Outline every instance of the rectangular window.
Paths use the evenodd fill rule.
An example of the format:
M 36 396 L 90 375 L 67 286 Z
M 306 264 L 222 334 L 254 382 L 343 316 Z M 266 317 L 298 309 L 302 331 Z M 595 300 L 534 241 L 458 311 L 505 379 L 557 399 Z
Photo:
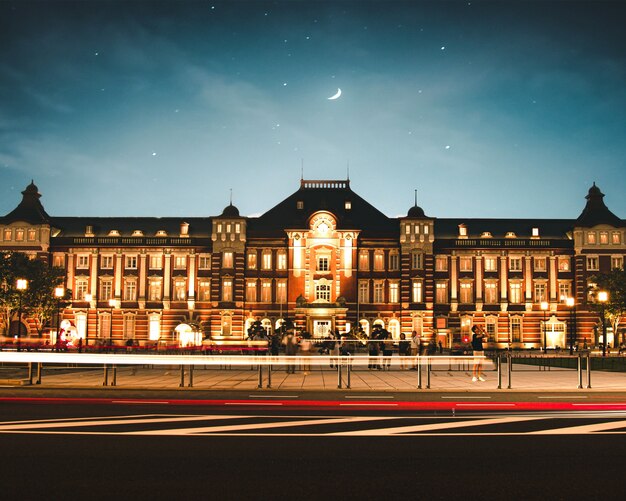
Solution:
M 283 251 L 279 251 L 277 254 L 277 270 L 286 270 L 287 268 L 287 254 Z
M 498 291 L 497 284 L 493 282 L 486 282 L 485 285 L 485 304 L 495 304 L 498 302 L 497 295 Z
M 599 260 L 597 256 L 588 256 L 587 259 L 587 270 L 592 271 L 599 271 Z
M 359 303 L 369 303 L 369 281 L 367 280 L 363 280 L 359 281 Z
M 78 255 L 77 258 L 77 263 L 76 268 L 79 269 L 88 269 L 89 267 L 89 256 L 87 255 Z
M 558 259 L 558 271 L 563 272 L 569 272 L 571 268 L 570 265 L 570 258 L 565 256 L 559 256 Z
M 473 284 L 470 282 L 462 282 L 460 285 L 460 302 L 464 304 L 469 304 L 473 302 Z
M 246 287 L 246 301 L 251 302 L 256 302 L 257 300 L 257 291 L 256 280 L 252 281 L 247 282 Z
M 232 279 L 228 278 L 229 279 L 224 279 L 222 282 L 222 301 L 227 302 L 229 302 L 233 300 L 233 284 Z
M 393 282 L 389 284 L 389 302 L 392 303 L 398 303 L 399 301 L 399 285 L 397 282 Z
M 85 295 L 88 291 L 88 279 L 77 279 L 76 281 L 74 293 L 74 298 L 81 301 L 85 299 Z
M 149 279 L 148 292 L 148 301 L 161 301 L 162 293 L 161 291 L 162 287 L 162 282 L 160 278 Z
M 389 254 L 389 270 L 391 271 L 395 271 L 399 270 L 399 255 L 397 252 L 393 252 Z
M 124 316 L 123 325 L 123 334 L 125 339 L 135 339 L 135 320 L 136 318 L 134 314 L 129 314 Z
M 150 255 L 149 262 L 150 269 L 158 270 L 162 268 L 162 256 L 160 255 Z
M 436 303 L 443 304 L 448 303 L 448 286 L 446 282 L 436 282 Z
M 186 269 L 187 265 L 187 258 L 186 256 L 177 255 L 174 259 L 174 269 Z
M 4 241 L 11 241 L 12 239 L 12 229 L 8 228 L 5 228 L 3 232 L 3 237 Z
M 534 300 L 536 303 L 540 303 L 546 301 L 547 301 L 546 286 L 546 284 L 542 282 L 543 283 L 535 283 L 534 286 Z
M 320 272 L 326 272 L 330 270 L 329 265 L 329 257 L 327 256 L 318 256 L 317 261 L 317 271 Z
M 199 269 L 204 270 L 212 269 L 211 268 L 211 256 L 201 255 L 199 258 L 198 265 Z
M 596 233 L 594 232 L 588 232 L 587 235 L 587 244 L 596 244 Z
M 104 269 L 113 269 L 113 256 L 111 255 L 102 255 L 101 258 L 101 268 Z
M 415 280 L 417 281 L 413 281 L 412 286 L 412 302 L 417 303 L 422 303 L 423 301 L 423 283 L 420 281 Z
M 559 298 L 563 301 L 567 298 L 571 296 L 571 286 L 570 282 L 559 282 Z
M 23 229 L 19 228 L 21 229 L 16 229 L 16 241 L 24 241 L 24 229 Z
M 374 293 L 373 302 L 376 303 L 383 303 L 384 301 L 384 296 L 383 283 L 378 281 L 374 283 Z
M 137 256 L 126 256 L 125 267 L 127 269 L 137 269 Z
M 261 285 L 261 302 L 270 303 L 272 298 L 272 296 L 271 281 L 263 281 Z
M 127 280 L 124 284 L 124 300 L 127 301 L 136 301 L 136 285 L 137 285 L 135 280 Z
M 510 294 L 509 301 L 513 304 L 520 304 L 522 301 L 522 284 L 518 282 L 510 282 Z
M 435 271 L 447 271 L 448 269 L 448 260 L 447 256 L 436 256 L 435 261 Z
M 369 255 L 368 251 L 361 251 L 359 254 L 359 270 L 364 271 L 368 271 L 369 269 Z
M 623 256 L 614 256 L 612 257 L 611 258 L 611 269 L 623 269 Z
M 174 282 L 174 301 L 182 301 L 186 300 L 186 281 L 182 279 L 176 279 Z
M 29 229 L 28 232 L 28 241 L 32 241 L 31 242 L 36 240 L 37 232 L 35 229 Z
M 222 267 L 225 268 L 233 268 L 233 252 L 231 251 L 224 251 L 222 255 Z
M 492 256 L 489 256 L 484 258 L 484 268 L 486 272 L 496 272 L 498 269 L 497 262 L 497 258 Z
M 149 316 L 149 339 L 154 342 L 160 338 L 160 317 L 157 313 Z
M 247 255 L 247 268 L 250 269 L 256 269 L 257 267 L 257 252 L 255 251 L 249 251 Z
M 210 280 L 204 279 L 198 282 L 198 301 L 210 301 Z
M 534 271 L 539 272 L 545 272 L 547 269 L 547 261 L 545 257 L 534 257 Z
M 488 342 L 497 342 L 497 318 L 489 316 L 485 320 L 485 326 L 487 334 Z
M 103 280 L 100 285 L 100 289 L 99 300 L 102 301 L 107 301 L 112 298 L 112 280 Z
M 522 341 L 521 335 L 522 331 L 521 318 L 517 317 L 513 317 L 510 319 L 511 333 L 511 342 L 517 343 Z
M 383 251 L 376 251 L 374 255 L 374 271 L 384 271 L 384 255 Z
M 608 232 L 604 231 L 601 231 L 599 234 L 599 240 L 600 244 L 605 245 L 609 243 L 609 236 Z
M 423 254 L 420 252 L 413 252 L 411 255 L 411 268 L 415 270 L 416 269 L 422 269 L 423 267 Z
M 262 254 L 262 269 L 265 270 L 271 270 L 272 268 L 272 254 L 271 250 L 264 250 Z
M 316 284 L 315 288 L 315 292 L 316 300 L 326 301 L 329 302 L 330 300 L 331 294 L 331 290 L 330 285 L 324 284 Z
M 287 297 L 286 291 L 287 289 L 287 285 L 285 281 L 278 281 L 276 284 L 276 300 L 279 304 L 283 304 L 286 303 Z
M 510 257 L 509 262 L 509 271 L 513 271 L 517 272 L 522 271 L 522 258 L 520 257 Z
M 459 270 L 463 272 L 468 272 L 472 271 L 473 262 L 473 258 L 470 256 L 461 256 L 459 259 Z
M 621 233 L 617 231 L 613 231 L 615 232 L 612 232 L 612 243 L 615 244 L 620 244 L 621 242 Z

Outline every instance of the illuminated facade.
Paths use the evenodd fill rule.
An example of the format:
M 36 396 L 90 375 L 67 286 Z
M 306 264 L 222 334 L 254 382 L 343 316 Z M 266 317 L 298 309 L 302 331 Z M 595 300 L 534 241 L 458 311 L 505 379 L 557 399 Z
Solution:
M 491 342 L 500 347 L 541 347 L 546 333 L 547 346 L 566 346 L 573 332 L 578 343 L 596 344 L 598 315 L 587 306 L 588 276 L 622 266 L 626 249 L 626 224 L 605 206 L 602 193 L 595 185 L 590 188 L 585 208 L 577 219 L 557 220 L 444 218 L 428 217 L 419 206 L 411 207 L 405 217 L 389 218 L 350 189 L 350 181 L 302 181 L 299 189 L 260 217 L 243 217 L 232 203 L 219 216 L 200 218 L 136 218 L 56 217 L 48 215 L 41 204 L 37 186 L 29 184 L 18 207 L 0 220 L 0 249 L 25 252 L 66 269 L 66 287 L 72 291 L 73 301 L 62 315 L 89 344 L 97 341 L 124 344 L 129 337 L 142 346 L 158 342 L 176 345 L 194 345 L 206 336 L 244 337 L 249 324 L 257 319 L 272 330 L 287 316 L 300 328 L 322 338 L 331 328 L 344 332 L 359 325 L 368 333 L 378 322 L 395 336 L 417 330 L 425 340 L 434 336 L 446 346 L 467 337 L 474 322 L 486 327 Z

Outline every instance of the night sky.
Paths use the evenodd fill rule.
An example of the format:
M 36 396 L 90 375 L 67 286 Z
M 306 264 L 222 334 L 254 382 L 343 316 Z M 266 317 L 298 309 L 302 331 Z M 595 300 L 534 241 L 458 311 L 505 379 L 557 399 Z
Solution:
M 616 215 L 626 218 L 626 3 L 557 1 L 325 1 L 115 1 L 42 2 L 0 0 L 0 216 L 10 212 L 21 200 L 20 193 L 33 178 L 43 196 L 42 204 L 52 216 L 217 216 L 229 202 L 230 192 L 242 215 L 260 215 L 298 189 L 303 165 L 304 179 L 346 179 L 348 166 L 352 189 L 389 216 L 405 215 L 418 189 L 418 202 L 430 217 L 500 217 L 577 218 L 585 204 L 584 196 L 594 180 L 606 195 L 605 202 Z M 328 100 L 340 90 L 340 98 Z

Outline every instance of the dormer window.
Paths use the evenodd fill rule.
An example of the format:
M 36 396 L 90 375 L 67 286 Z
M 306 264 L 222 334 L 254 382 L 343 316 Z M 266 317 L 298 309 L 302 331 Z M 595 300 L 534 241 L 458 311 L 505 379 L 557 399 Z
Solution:
M 517 237 L 515 232 L 510 231 L 505 234 L 505 238 L 515 238 Z
M 120 236 L 120 231 L 116 229 L 112 229 L 108 232 L 108 236 Z
M 188 236 L 189 230 L 189 223 L 183 222 L 180 225 L 180 235 L 181 237 Z
M 346 200 L 345 203 L 345 209 L 347 210 L 351 210 L 352 205 L 350 200 Z
M 300 200 L 298 200 L 296 204 L 298 210 L 300 210 L 304 209 L 304 202 Z
M 482 238 L 492 238 L 492 236 L 491 232 L 485 231 L 486 232 L 482 232 L 480 236 Z
M 464 224 L 460 224 L 458 228 L 459 228 L 459 237 L 463 238 L 464 236 L 466 239 L 467 235 L 467 228 Z
M 144 236 L 144 234 L 142 230 L 133 230 L 132 235 L 134 237 L 140 237 Z
M 164 230 L 158 230 L 155 234 L 155 236 L 162 237 L 166 237 L 168 235 L 166 231 Z
M 93 226 L 91 225 L 87 225 L 85 228 L 85 237 L 94 237 Z
M 532 238 L 539 238 L 539 228 L 537 227 L 533 227 L 532 230 Z

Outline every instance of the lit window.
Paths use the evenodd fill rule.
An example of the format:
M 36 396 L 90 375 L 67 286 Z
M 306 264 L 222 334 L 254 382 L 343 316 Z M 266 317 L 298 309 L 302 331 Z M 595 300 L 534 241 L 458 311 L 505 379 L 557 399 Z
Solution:
M 24 229 L 23 229 L 19 228 L 21 229 L 16 229 L 16 241 L 24 241 Z
M 87 255 L 80 255 L 78 256 L 77 257 L 77 263 L 76 267 L 79 269 L 87 269 L 89 266 L 89 256 Z
M 545 257 L 535 257 L 534 260 L 534 270 L 537 272 L 545 272 L 547 268 L 547 261 Z
M 160 337 L 160 315 L 156 314 L 150 314 L 149 317 L 149 339 L 152 341 L 157 341 Z
M 469 304 L 473 302 L 473 284 L 470 282 L 462 282 L 460 285 L 460 302 L 464 304 Z
M 392 303 L 398 303 L 399 301 L 399 285 L 397 282 L 393 282 L 389 284 L 389 302 Z
M 137 269 L 137 256 L 126 256 L 126 263 L 125 268 L 128 269 Z
M 510 294 L 509 301 L 513 304 L 520 304 L 522 301 L 522 284 L 518 282 L 510 282 Z
M 587 235 L 587 244 L 596 244 L 596 233 L 594 232 L 588 232 Z
M 415 270 L 416 269 L 422 269 L 423 267 L 423 254 L 420 252 L 413 252 L 411 255 L 411 268 Z
M 374 283 L 374 287 L 373 294 L 374 294 L 373 301 L 375 303 L 383 303 L 384 299 L 384 296 L 383 283 L 378 281 Z
M 174 259 L 174 268 L 177 269 L 186 269 L 187 263 L 187 257 L 183 255 L 176 255 Z
M 151 255 L 150 258 L 150 269 L 161 269 L 162 267 L 162 256 L 160 255 Z
M 570 257 L 560 256 L 558 259 L 558 271 L 562 272 L 566 272 L 570 271 Z
M 545 301 L 547 300 L 546 289 L 546 284 L 542 282 L 540 283 L 535 283 L 534 286 L 534 300 L 536 303 L 540 303 Z
M 609 243 L 609 236 L 608 232 L 604 231 L 601 231 L 599 234 L 599 240 L 600 244 L 605 245 Z
M 459 259 L 459 267 L 460 271 L 466 271 L 464 272 L 472 271 L 473 261 L 473 260 L 471 256 L 461 256 Z
M 369 303 L 369 281 L 367 280 L 362 280 L 360 281 L 359 282 L 359 302 L 362 303 Z
M 447 271 L 448 269 L 448 260 L 447 256 L 436 256 L 435 261 L 435 271 Z
M 262 253 L 262 269 L 265 270 L 271 270 L 272 268 L 272 251 L 268 249 L 264 249 Z
M 287 298 L 286 289 L 286 285 L 287 285 L 285 281 L 278 281 L 276 285 L 276 301 L 281 304 L 285 303 Z
M 160 278 L 150 278 L 148 286 L 148 301 L 160 301 L 162 294 L 161 290 L 162 288 L 162 282 Z
M 459 225 L 459 236 L 462 237 L 466 237 L 467 235 L 467 227 L 464 225 Z
M 3 232 L 3 237 L 4 241 L 8 241 L 12 240 L 12 229 L 8 228 L 5 228 Z
M 534 227 L 532 228 L 532 232 L 531 234 L 533 238 L 538 238 L 540 236 L 539 229 L 538 227 Z
M 136 299 L 136 281 L 134 280 L 127 280 L 124 284 L 124 300 L 127 301 L 135 301 Z
M 597 256 L 587 256 L 587 270 L 592 271 L 599 271 L 599 260 Z
M 331 290 L 330 285 L 326 284 L 316 284 L 315 289 L 315 296 L 316 300 L 324 301 L 329 302 L 331 295 Z
M 345 209 L 347 210 L 351 210 L 352 204 L 351 206 L 351 201 L 347 200 L 346 202 L 345 200 Z
M 206 270 L 211 268 L 211 256 L 201 255 L 199 258 L 199 269 Z
M 184 301 L 186 298 L 186 283 L 184 279 L 176 279 L 174 282 L 174 300 L 179 301 Z
M 421 281 L 413 281 L 412 286 L 412 302 L 416 303 L 420 303 L 423 302 L 423 285 Z
M 497 317 L 491 316 L 485 317 L 485 327 L 487 334 L 488 342 L 497 342 Z
M 271 281 L 267 280 L 264 280 L 261 285 L 261 302 L 270 303 L 272 298 L 272 296 Z
M 53 266 L 56 267 L 64 267 L 65 265 L 65 260 L 64 255 L 54 255 L 53 258 Z
M 326 272 L 330 271 L 329 264 L 329 256 L 318 256 L 317 259 L 317 271 L 320 272 Z
M 612 243 L 615 244 L 620 244 L 621 242 L 621 233 L 616 231 L 612 232 Z
M 252 250 L 254 251 L 249 251 L 247 254 L 247 268 L 250 269 L 256 269 L 257 267 L 257 254 L 256 250 Z
M 251 302 L 256 302 L 257 300 L 257 291 L 256 280 L 252 280 L 247 282 L 246 287 L 246 301 Z
M 490 304 L 495 304 L 498 302 L 497 293 L 498 292 L 497 287 L 497 283 L 491 282 L 487 282 L 485 285 L 485 303 Z
M 384 271 L 384 252 L 380 250 L 374 252 L 374 271 Z
M 224 251 L 222 255 L 222 267 L 225 268 L 233 268 L 233 252 L 231 251 Z
M 282 250 L 277 252 L 277 270 L 286 270 L 287 268 L 287 255 L 285 251 Z
M 227 302 L 229 302 L 233 300 L 233 284 L 232 279 L 228 278 L 227 279 L 223 279 L 222 284 L 222 301 Z
M 391 252 L 389 255 L 389 270 L 391 271 L 395 271 L 399 270 L 399 254 L 396 252 Z
M 364 271 L 368 271 L 369 269 L 369 255 L 368 251 L 360 251 L 359 256 L 359 270 Z
M 210 301 L 210 280 L 206 279 L 198 281 L 198 301 Z
M 35 241 L 36 239 L 36 235 L 37 233 L 35 229 L 29 229 L 28 232 L 28 241 Z
M 100 286 L 100 290 L 99 299 L 102 301 L 107 301 L 112 298 L 112 282 L 111 278 L 106 280 L 102 280 Z
M 511 257 L 509 260 L 509 270 L 512 271 L 522 271 L 522 258 L 520 257 Z
M 109 255 L 102 255 L 101 258 L 101 268 L 104 269 L 112 269 L 113 267 L 113 256 Z
M 448 303 L 448 286 L 446 282 L 437 282 L 436 285 L 436 302 L 442 304 Z
M 77 300 L 81 300 L 81 301 L 85 299 L 85 295 L 88 290 L 88 279 L 77 279 L 75 284 L 74 297 Z
M 484 267 L 486 272 L 496 272 L 498 268 L 497 263 L 497 257 L 487 256 L 484 259 Z
M 236 223 L 235 226 L 235 233 L 239 234 L 241 231 L 241 225 L 240 223 Z
M 559 297 L 565 299 L 563 298 L 567 298 L 571 296 L 571 283 L 569 282 L 559 282 L 558 286 L 559 288 Z
M 612 257 L 611 258 L 611 269 L 623 269 L 623 256 L 614 256 Z

